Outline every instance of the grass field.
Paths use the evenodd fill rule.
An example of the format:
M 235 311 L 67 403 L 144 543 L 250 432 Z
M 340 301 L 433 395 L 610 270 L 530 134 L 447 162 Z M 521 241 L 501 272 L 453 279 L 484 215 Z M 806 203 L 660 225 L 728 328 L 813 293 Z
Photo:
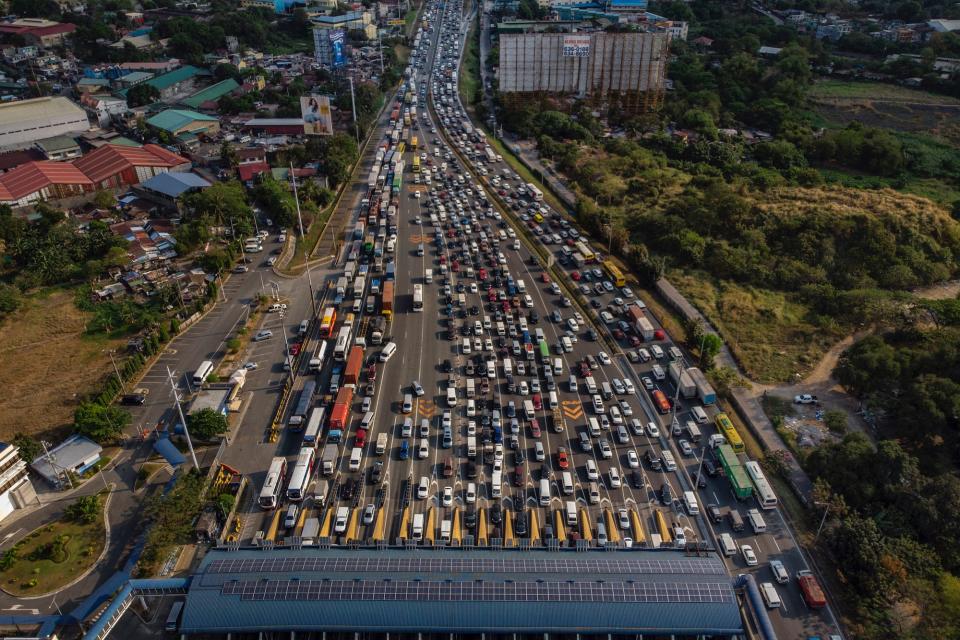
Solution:
M 61 520 L 35 530 L 15 546 L 17 558 L 7 570 L 0 572 L 0 579 L 3 590 L 15 596 L 26 596 L 50 592 L 71 582 L 96 562 L 102 552 L 105 542 L 105 531 L 103 521 L 101 500 L 101 514 L 93 524 L 83 524 L 73 521 Z M 43 548 L 51 544 L 60 536 L 65 536 L 62 555 L 52 557 L 42 552 Z M 31 555 L 39 550 L 38 555 L 31 559 Z
M 856 82 L 833 80 L 829 80 L 815 83 L 809 91 L 809 95 L 813 100 L 830 99 L 865 101 L 884 101 L 934 105 L 953 105 L 960 106 L 960 100 L 951 97 L 884 83 L 870 82 Z
M 465 48 L 459 78 L 459 88 L 461 99 L 465 107 L 472 105 L 480 87 L 481 79 L 479 55 L 478 27 L 475 19 L 466 38 Z
M 833 335 L 809 322 L 807 308 L 790 300 L 778 292 L 745 287 L 729 282 L 716 282 L 707 273 L 673 271 L 667 274 L 670 280 L 708 319 L 717 329 L 731 349 L 749 379 L 761 383 L 779 383 L 795 381 L 797 374 L 804 376 L 842 335 Z
M 84 329 L 89 315 L 75 308 L 73 291 L 57 289 L 38 293 L 27 298 L 23 308 L 0 323 L 0 386 L 4 391 L 0 400 L 0 440 L 9 441 L 15 433 L 38 434 L 69 425 L 79 397 L 95 389 L 101 379 L 112 371 L 108 349 L 124 349 L 126 341 L 87 336 Z

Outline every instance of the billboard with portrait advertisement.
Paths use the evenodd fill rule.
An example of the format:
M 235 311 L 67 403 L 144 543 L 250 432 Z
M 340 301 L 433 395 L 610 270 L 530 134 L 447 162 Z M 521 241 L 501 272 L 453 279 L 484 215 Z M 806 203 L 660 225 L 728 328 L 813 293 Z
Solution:
M 329 96 L 319 95 L 307 95 L 300 98 L 301 110 L 302 116 L 304 123 L 304 133 L 308 135 L 333 135 L 332 115 Z

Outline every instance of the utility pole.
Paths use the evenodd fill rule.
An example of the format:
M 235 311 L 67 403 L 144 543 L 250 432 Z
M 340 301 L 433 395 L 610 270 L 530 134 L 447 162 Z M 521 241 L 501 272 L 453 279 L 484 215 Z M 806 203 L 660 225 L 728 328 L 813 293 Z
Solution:
M 113 350 L 106 350 L 109 356 L 117 377 L 121 385 L 121 395 L 124 391 L 125 383 L 120 373 L 114 358 Z
M 191 438 L 188 430 L 187 421 L 182 410 L 181 402 L 174 375 L 168 365 L 166 368 L 168 377 L 180 419 L 183 426 L 192 460 L 195 469 L 199 472 L 200 467 L 197 460 Z
M 352 76 L 348 76 L 349 85 L 350 85 L 351 102 L 355 132 L 356 142 L 357 140 L 358 149 L 359 151 L 359 131 L 357 121 L 357 115 L 355 103 L 354 85 Z
M 316 298 L 312 281 L 312 275 L 309 258 L 306 245 L 306 237 L 302 221 L 301 211 L 293 166 L 291 162 L 290 167 L 290 172 L 295 199 L 298 220 L 301 237 L 299 241 L 303 243 L 304 249 L 304 257 L 307 267 L 308 285 L 310 290 L 311 300 L 311 312 L 312 316 L 316 316 Z M 352 78 L 351 80 L 351 92 L 352 90 Z

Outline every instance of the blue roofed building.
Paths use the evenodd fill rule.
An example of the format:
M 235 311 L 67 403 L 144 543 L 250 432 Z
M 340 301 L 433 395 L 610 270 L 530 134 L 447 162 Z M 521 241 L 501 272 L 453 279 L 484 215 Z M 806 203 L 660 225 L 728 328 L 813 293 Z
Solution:
M 319 632 L 376 634 L 395 633 L 520 634 L 544 638 L 545 634 L 672 635 L 676 637 L 744 634 L 736 593 L 722 561 L 714 554 L 695 556 L 672 550 L 589 551 L 435 550 L 308 548 L 274 550 L 210 550 L 191 580 L 179 631 L 187 636 L 220 637 L 238 634 Z
M 184 172 L 169 172 L 159 174 L 133 188 L 134 193 L 150 201 L 158 204 L 168 209 L 180 212 L 181 198 L 182 196 L 209 188 L 212 184 L 202 177 L 194 173 Z

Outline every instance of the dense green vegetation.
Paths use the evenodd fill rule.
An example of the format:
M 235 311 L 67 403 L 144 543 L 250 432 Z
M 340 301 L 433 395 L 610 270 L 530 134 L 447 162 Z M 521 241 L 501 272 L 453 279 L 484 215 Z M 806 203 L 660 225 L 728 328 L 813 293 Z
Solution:
M 893 628 L 901 638 L 956 638 L 960 632 L 960 552 L 960 482 L 953 472 L 941 472 L 907 452 L 895 440 L 883 440 L 875 446 L 862 433 L 850 433 L 840 443 L 824 445 L 809 455 L 805 465 L 816 479 L 818 503 L 827 516 L 819 542 L 833 560 L 844 600 L 855 615 L 850 631 L 853 637 L 868 639 L 889 638 Z
M 147 521 L 152 525 L 147 537 L 147 542 L 142 554 L 139 567 L 141 575 L 153 575 L 152 571 L 158 563 L 162 562 L 173 546 L 194 541 L 193 524 L 201 508 L 204 479 L 195 469 L 188 472 L 180 474 L 172 488 L 166 493 L 158 492 L 149 497 L 145 508 Z

